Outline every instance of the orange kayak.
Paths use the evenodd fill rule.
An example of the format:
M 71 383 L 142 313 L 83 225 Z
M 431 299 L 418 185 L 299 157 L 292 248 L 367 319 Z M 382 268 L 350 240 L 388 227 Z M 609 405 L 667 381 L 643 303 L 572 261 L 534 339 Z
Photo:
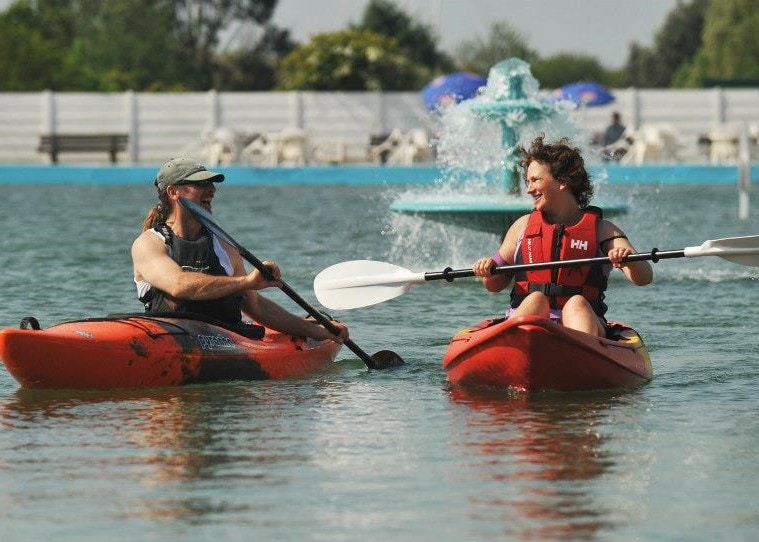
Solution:
M 567 328 L 548 319 L 536 317 L 516 317 L 518 318 L 487 320 L 460 331 L 453 336 L 443 361 L 443 367 L 450 382 L 461 386 L 495 388 L 511 388 L 523 391 L 572 391 L 635 387 L 650 381 L 653 373 L 650 357 L 642 340 L 635 330 L 623 324 L 610 322 L 607 338 L 598 337 Z
M 0 357 L 11 375 L 25 388 L 51 388 L 96 389 L 176 386 L 194 383 L 239 380 L 277 379 L 306 375 L 322 368 L 333 361 L 341 345 L 332 341 L 318 341 L 290 336 L 268 329 L 262 338 L 250 338 L 205 320 L 183 317 L 146 315 L 141 313 L 65 322 L 42 330 L 34 318 L 24 318 L 20 329 L 7 328 L 0 331 Z

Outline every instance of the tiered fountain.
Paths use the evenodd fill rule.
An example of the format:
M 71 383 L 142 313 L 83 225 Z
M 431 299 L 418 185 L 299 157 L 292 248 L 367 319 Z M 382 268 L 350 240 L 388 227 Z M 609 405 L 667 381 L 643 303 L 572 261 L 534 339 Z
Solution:
M 568 112 L 572 104 L 538 99 L 539 86 L 527 63 L 517 58 L 510 58 L 491 67 L 484 91 L 477 97 L 452 105 L 441 111 L 438 156 L 445 173 L 434 193 L 407 195 L 391 204 L 391 210 L 399 213 L 415 215 L 439 222 L 454 224 L 471 229 L 499 234 L 503 234 L 514 220 L 532 209 L 531 200 L 521 194 L 521 179 L 518 154 L 519 146 L 529 147 L 531 141 L 542 132 L 550 140 L 568 136 L 574 143 L 579 131 L 570 118 Z M 624 213 L 625 206 L 593 202 L 604 209 L 605 216 Z M 496 131 L 500 128 L 500 145 Z

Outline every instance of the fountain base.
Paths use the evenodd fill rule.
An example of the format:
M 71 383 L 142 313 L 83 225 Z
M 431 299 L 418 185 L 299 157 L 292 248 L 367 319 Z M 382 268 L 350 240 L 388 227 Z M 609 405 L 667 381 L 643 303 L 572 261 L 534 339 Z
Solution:
M 392 203 L 390 207 L 391 211 L 402 214 L 417 216 L 433 221 L 502 236 L 516 219 L 532 211 L 533 207 L 531 202 L 527 200 L 522 201 L 491 198 L 487 200 L 477 200 L 466 198 L 453 200 L 399 200 Z M 626 205 L 601 202 L 597 205 L 603 209 L 604 217 L 608 217 L 625 214 L 628 209 Z

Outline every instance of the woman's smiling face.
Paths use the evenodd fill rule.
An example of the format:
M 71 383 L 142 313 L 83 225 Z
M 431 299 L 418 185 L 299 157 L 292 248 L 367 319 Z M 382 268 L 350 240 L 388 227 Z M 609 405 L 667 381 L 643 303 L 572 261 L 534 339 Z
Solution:
M 549 167 L 547 164 L 534 160 L 528 165 L 526 179 L 526 184 L 527 192 L 533 199 L 534 208 L 537 210 L 544 208 L 547 203 L 550 204 L 552 195 L 560 189 L 560 185 L 553 176 Z

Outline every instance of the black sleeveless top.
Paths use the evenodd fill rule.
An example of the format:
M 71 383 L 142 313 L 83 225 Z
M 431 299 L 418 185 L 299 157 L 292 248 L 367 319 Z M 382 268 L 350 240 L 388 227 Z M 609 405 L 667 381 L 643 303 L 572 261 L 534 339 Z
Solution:
M 184 312 L 198 314 L 232 325 L 237 325 L 242 321 L 241 307 L 241 297 L 232 295 L 213 300 L 197 301 L 184 300 L 175 298 L 152 286 L 140 300 L 144 304 L 146 312 L 152 313 L 165 312 Z M 163 236 L 171 257 L 186 271 L 200 272 L 219 276 L 228 275 L 213 248 L 213 239 L 211 233 L 204 229 L 200 238 L 196 240 L 187 240 L 175 235 L 171 229 L 164 223 L 153 228 Z

